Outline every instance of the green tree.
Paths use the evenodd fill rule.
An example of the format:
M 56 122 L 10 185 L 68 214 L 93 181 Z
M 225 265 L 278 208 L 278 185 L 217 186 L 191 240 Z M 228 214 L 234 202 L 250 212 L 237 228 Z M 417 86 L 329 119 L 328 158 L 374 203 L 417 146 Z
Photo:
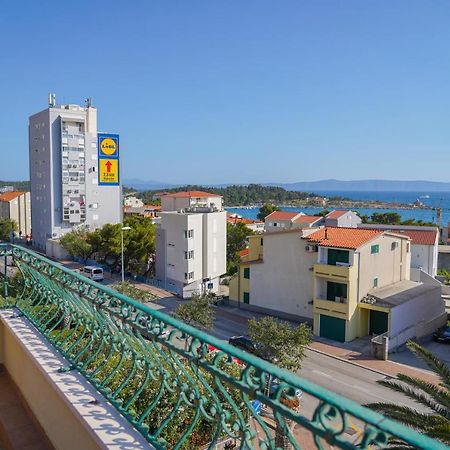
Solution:
M 4 218 L 6 219 L 0 219 L 0 240 L 7 241 L 11 240 L 10 239 L 11 231 L 17 231 L 17 223 L 13 220 Z
M 266 217 L 270 214 L 275 211 L 280 211 L 279 207 L 273 204 L 263 204 L 259 209 L 259 211 L 257 215 L 257 219 L 261 221 L 264 221 Z
M 214 313 L 212 305 L 212 297 L 207 294 L 200 295 L 195 293 L 191 298 L 191 299 L 179 305 L 175 311 L 175 316 L 186 323 L 193 326 L 206 330 L 212 329 L 214 322 Z
M 401 393 L 427 408 L 430 413 L 422 413 L 413 408 L 393 403 L 373 403 L 366 406 L 390 418 L 398 421 L 415 429 L 420 432 L 450 445 L 450 368 L 430 352 L 415 342 L 409 341 L 407 346 L 416 356 L 423 360 L 440 379 L 440 384 L 436 385 L 432 383 L 426 382 L 421 379 L 402 374 L 397 374 L 397 380 L 379 380 L 378 383 L 395 391 Z M 397 440 L 391 440 L 389 448 L 395 449 L 413 449 L 407 444 Z
M 311 341 L 311 328 L 307 325 L 303 323 L 293 326 L 287 322 L 278 320 L 270 316 L 266 316 L 259 319 L 253 318 L 248 321 L 248 329 L 250 337 L 257 345 L 257 349 L 258 356 L 262 356 L 274 362 L 281 367 L 293 371 L 298 371 L 301 367 L 301 363 L 305 356 L 305 348 Z
M 317 213 L 317 217 L 318 216 L 324 217 L 330 213 L 330 211 L 326 209 L 323 210 Z
M 251 339 L 255 342 L 257 350 L 257 355 L 270 360 L 277 365 L 288 370 L 297 371 L 301 368 L 301 363 L 305 356 L 305 348 L 311 341 L 311 328 L 305 324 L 293 326 L 287 322 L 278 320 L 273 317 L 267 316 L 259 319 L 252 318 L 248 323 L 248 328 Z M 275 435 L 275 444 L 277 448 L 288 449 L 292 448 L 288 437 L 283 429 L 277 424 Z M 289 408 L 298 411 L 300 406 L 300 401 L 298 398 L 292 399 L 282 394 L 279 401 Z M 287 428 L 292 431 L 293 425 L 292 420 L 285 418 L 285 423 Z M 270 393 L 272 380 L 269 377 L 267 389 Z
M 75 230 L 64 235 L 60 239 L 60 243 L 63 248 L 73 257 L 78 257 L 86 260 L 90 258 L 93 252 L 91 244 L 87 240 L 88 232 L 84 230 Z
M 158 300 L 158 297 L 151 293 L 151 292 L 136 288 L 134 285 L 127 281 L 123 283 L 116 283 L 110 286 L 120 293 L 125 295 L 142 303 L 145 303 L 151 301 Z
M 227 223 L 227 272 L 230 276 L 235 273 L 240 262 L 240 257 L 239 252 L 246 248 L 248 236 L 255 233 L 250 229 L 242 222 L 237 222 L 239 223 L 233 224 Z

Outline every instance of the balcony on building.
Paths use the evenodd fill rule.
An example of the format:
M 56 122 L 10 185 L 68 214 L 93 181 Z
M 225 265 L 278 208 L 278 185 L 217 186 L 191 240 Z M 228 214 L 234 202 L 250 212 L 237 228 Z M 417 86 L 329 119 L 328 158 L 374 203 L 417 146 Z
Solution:
M 444 445 L 303 379 L 296 374 L 282 369 L 157 310 L 150 308 L 22 247 L 0 244 L 0 448 L 81 449 L 136 449 L 315 448 L 384 448 L 391 437 L 402 440 L 415 448 L 444 449 Z M 319 296 L 334 297 L 336 306 L 346 306 L 335 298 L 345 298 L 344 287 L 335 285 L 326 286 L 319 283 Z

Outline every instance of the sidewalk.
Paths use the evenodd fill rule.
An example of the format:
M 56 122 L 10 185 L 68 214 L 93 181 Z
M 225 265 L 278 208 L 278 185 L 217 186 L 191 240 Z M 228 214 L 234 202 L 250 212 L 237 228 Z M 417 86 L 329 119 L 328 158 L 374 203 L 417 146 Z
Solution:
M 335 343 L 331 344 L 326 342 L 321 338 L 313 337 L 313 341 L 308 348 L 311 350 L 342 361 L 351 364 L 379 373 L 384 376 L 395 377 L 400 373 L 421 379 L 435 384 L 439 383 L 439 378 L 430 371 L 413 367 L 392 361 L 385 361 L 374 359 L 371 355 L 371 348 L 369 340 L 359 339 L 347 344 Z M 219 315 L 243 324 L 246 324 L 251 317 L 263 317 L 263 314 L 228 306 L 221 306 L 217 308 Z
M 396 377 L 399 373 L 418 378 L 435 384 L 439 383 L 439 378 L 430 371 L 416 368 L 389 360 L 385 361 L 372 358 L 370 355 L 340 347 L 317 341 L 313 341 L 309 347 L 309 349 L 346 362 L 381 374 L 390 377 Z

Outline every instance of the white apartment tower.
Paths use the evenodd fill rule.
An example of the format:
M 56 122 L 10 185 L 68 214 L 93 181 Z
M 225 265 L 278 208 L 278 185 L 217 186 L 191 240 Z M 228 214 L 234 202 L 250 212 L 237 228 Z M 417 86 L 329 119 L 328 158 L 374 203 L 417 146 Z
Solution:
M 120 223 L 122 218 L 121 205 L 121 189 L 119 177 L 119 141 L 117 135 L 106 135 L 97 133 L 97 111 L 88 99 L 85 106 L 69 104 L 65 105 L 56 105 L 55 98 L 51 93 L 48 108 L 31 116 L 29 120 L 29 154 L 32 208 L 31 212 L 33 244 L 41 250 L 46 250 L 47 239 L 56 239 L 77 227 L 98 228 L 107 223 Z
M 195 293 L 217 293 L 219 289 L 219 279 L 226 271 L 226 213 L 223 209 L 221 196 L 198 191 L 190 191 L 164 195 L 161 200 L 162 204 L 161 223 L 157 231 L 156 248 L 156 277 L 167 289 L 175 291 L 184 298 L 189 298 Z

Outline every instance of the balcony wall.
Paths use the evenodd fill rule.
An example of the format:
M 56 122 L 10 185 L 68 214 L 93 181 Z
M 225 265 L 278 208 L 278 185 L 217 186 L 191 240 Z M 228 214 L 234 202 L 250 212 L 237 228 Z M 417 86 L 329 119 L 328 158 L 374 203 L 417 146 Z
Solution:
M 67 368 L 71 365 L 66 359 L 58 355 L 54 350 L 24 317 L 19 317 L 14 309 L 0 310 L 0 363 L 4 365 L 11 378 L 18 388 L 33 415 L 38 422 L 55 449 L 74 450 L 91 450 L 103 448 L 120 448 L 119 444 L 134 449 L 152 448 L 148 442 L 108 403 L 106 399 L 93 388 L 77 371 L 59 372 L 59 368 Z

